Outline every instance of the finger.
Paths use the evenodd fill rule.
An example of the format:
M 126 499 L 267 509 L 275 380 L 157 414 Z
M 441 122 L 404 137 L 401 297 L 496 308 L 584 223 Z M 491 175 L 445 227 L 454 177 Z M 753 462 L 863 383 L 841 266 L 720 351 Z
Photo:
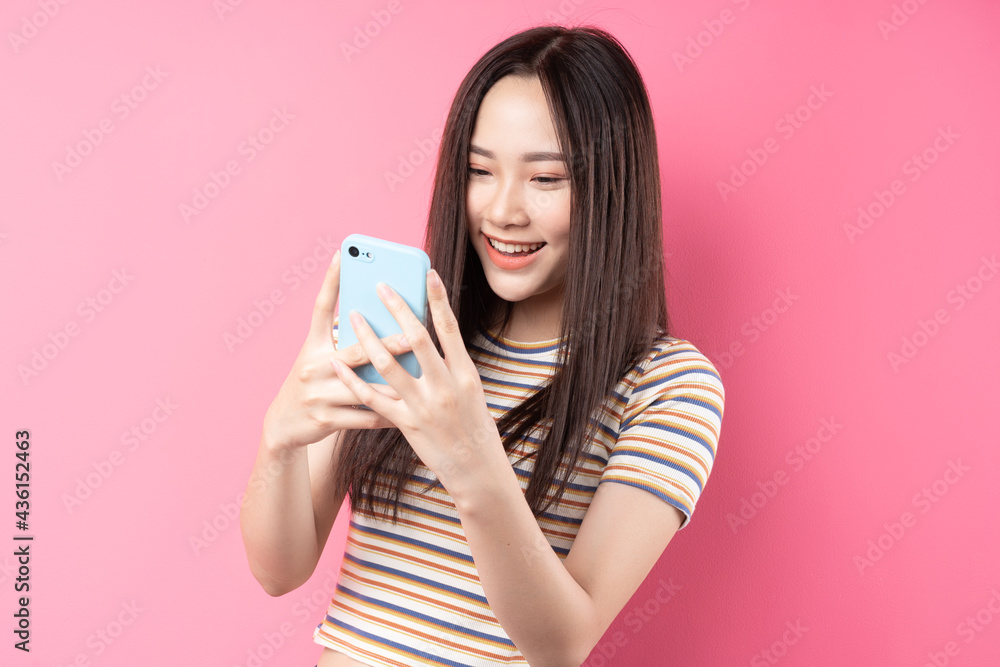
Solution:
M 447 374 L 447 368 L 444 363 L 423 323 L 418 319 L 404 299 L 400 296 L 389 286 L 383 283 L 378 285 L 379 296 L 383 303 L 400 326 L 411 347 L 424 375 L 428 376 L 431 382 L 445 381 Z
M 376 336 L 374 331 L 361 314 L 353 310 L 349 315 L 355 334 L 367 353 L 371 364 L 387 383 L 392 386 L 404 397 L 416 390 L 416 379 L 405 369 L 396 360 Z
M 362 402 L 340 378 L 336 373 L 335 366 L 331 363 L 330 370 L 333 375 L 329 388 L 324 388 L 325 403 L 330 409 L 334 409 L 362 404 Z M 388 398 L 395 400 L 400 398 L 398 391 L 387 385 L 375 383 L 367 385 Z
M 370 362 L 369 356 L 363 345 L 359 342 L 334 352 L 334 357 L 343 361 L 353 368 Z M 412 349 L 404 334 L 394 334 L 380 339 L 386 349 L 391 354 L 395 356 L 411 351 Z
M 367 407 L 386 418 L 391 422 L 396 423 L 394 417 L 400 413 L 397 405 L 400 401 L 394 400 L 374 389 L 372 385 L 363 381 L 355 374 L 353 370 L 341 361 L 335 359 L 331 361 L 343 384 L 357 397 L 359 404 Z
M 436 332 L 445 356 L 445 361 L 455 361 L 468 356 L 459 325 L 450 305 L 446 288 L 435 270 L 431 269 L 427 274 L 428 306 Z
M 324 342 L 332 339 L 332 331 L 334 319 L 334 311 L 338 297 L 340 280 L 340 250 L 338 249 L 335 253 L 326 273 L 314 306 L 309 334 L 311 339 Z
M 368 429 L 391 428 L 396 427 L 393 423 L 383 416 L 376 412 L 371 410 L 363 410 L 350 407 L 342 407 L 335 410 L 335 414 L 331 415 L 331 421 L 341 425 L 341 429 Z
M 378 392 L 392 399 L 397 400 L 401 398 L 398 392 L 392 386 L 376 383 L 368 385 Z M 356 400 L 352 405 L 359 404 Z

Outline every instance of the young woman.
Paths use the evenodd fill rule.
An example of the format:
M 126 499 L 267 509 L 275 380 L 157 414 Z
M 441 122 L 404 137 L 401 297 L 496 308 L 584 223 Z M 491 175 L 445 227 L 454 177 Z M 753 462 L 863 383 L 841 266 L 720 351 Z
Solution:
M 596 28 L 543 26 L 511 36 L 485 54 L 466 76 L 453 102 L 441 144 L 425 244 L 433 269 L 427 274 L 430 320 L 426 329 L 391 289 L 379 294 L 405 333 L 379 340 L 359 315 L 351 315 L 360 343 L 338 351 L 336 344 L 339 257 L 335 257 L 318 295 L 308 339 L 268 412 L 240 521 L 251 571 L 267 592 L 279 596 L 301 586 L 313 573 L 345 495 L 352 501 L 348 541 L 335 594 L 313 637 L 324 648 L 318 665 L 580 665 L 643 581 L 677 530 L 686 526 L 713 466 L 723 416 L 724 390 L 714 366 L 690 343 L 667 334 L 657 144 L 646 89 L 629 55 L 612 36 Z M 367 385 L 351 369 L 370 361 L 389 384 Z M 413 379 L 392 357 L 412 348 L 423 374 Z

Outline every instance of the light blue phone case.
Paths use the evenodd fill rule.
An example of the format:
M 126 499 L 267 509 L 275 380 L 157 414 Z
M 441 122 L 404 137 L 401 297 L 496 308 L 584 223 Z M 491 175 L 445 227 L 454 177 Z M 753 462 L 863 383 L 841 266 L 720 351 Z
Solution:
M 376 283 L 384 282 L 394 289 L 404 300 L 419 320 L 426 326 L 427 308 L 426 275 L 430 268 L 430 261 L 424 250 L 359 234 L 351 234 L 344 239 L 341 248 L 338 348 L 342 349 L 359 342 L 349 319 L 350 310 L 356 310 L 363 316 L 379 338 L 402 332 L 395 319 L 382 302 L 376 290 Z M 370 363 L 352 369 L 363 380 L 370 383 L 388 384 Z M 414 377 L 421 377 L 419 362 L 411 351 L 395 357 L 397 361 Z M 351 256 L 352 248 L 357 250 L 357 256 Z

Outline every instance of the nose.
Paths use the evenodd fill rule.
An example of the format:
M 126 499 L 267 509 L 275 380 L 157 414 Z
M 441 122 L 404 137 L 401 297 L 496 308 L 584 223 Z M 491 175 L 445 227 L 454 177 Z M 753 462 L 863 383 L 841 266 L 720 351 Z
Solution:
M 516 226 L 523 226 L 529 222 L 529 216 L 525 204 L 525 196 L 516 182 L 510 181 L 496 185 L 491 197 L 484 210 L 484 216 L 487 221 L 499 227 Z

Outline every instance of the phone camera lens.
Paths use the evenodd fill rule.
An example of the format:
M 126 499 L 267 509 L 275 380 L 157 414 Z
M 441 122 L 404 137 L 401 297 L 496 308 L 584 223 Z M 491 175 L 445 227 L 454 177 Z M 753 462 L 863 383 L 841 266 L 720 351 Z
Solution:
M 359 255 L 359 250 L 358 248 L 354 246 L 350 246 L 348 250 L 349 253 L 351 257 L 358 257 Z

